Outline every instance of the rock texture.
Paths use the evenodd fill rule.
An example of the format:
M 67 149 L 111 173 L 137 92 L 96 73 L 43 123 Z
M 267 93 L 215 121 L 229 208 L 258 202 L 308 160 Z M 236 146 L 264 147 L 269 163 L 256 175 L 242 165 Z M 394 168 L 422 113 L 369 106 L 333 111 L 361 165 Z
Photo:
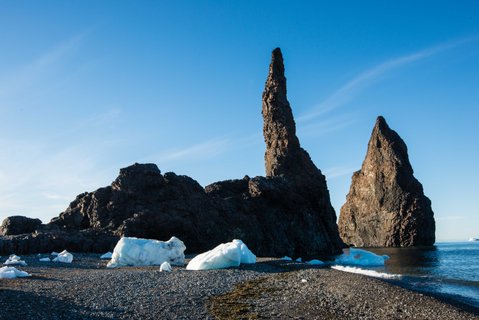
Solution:
M 22 216 L 10 216 L 3 221 L 0 227 L 0 236 L 15 235 L 30 233 L 34 232 L 42 223 L 40 219 L 34 219 Z
M 254 253 L 260 256 L 322 257 L 340 253 L 342 245 L 336 223 L 336 215 L 331 205 L 325 178 L 312 162 L 308 154 L 301 147 L 295 132 L 295 123 L 286 95 L 286 82 L 281 50 L 274 49 L 263 98 L 264 136 L 266 143 L 266 176 L 217 182 L 203 188 L 193 179 L 170 172 L 162 174 L 155 164 L 137 164 L 121 169 L 118 177 L 111 185 L 92 192 L 80 194 L 59 217 L 52 220 L 46 227 L 52 231 L 43 231 L 38 235 L 12 237 L 0 243 L 0 252 L 6 252 L 15 247 L 17 253 L 51 250 L 53 245 L 59 244 L 51 238 L 59 239 L 67 249 L 72 250 L 69 246 L 102 252 L 112 249 L 116 239 L 123 235 L 165 240 L 174 235 L 181 239 L 187 247 L 187 252 L 201 252 L 211 249 L 220 243 L 230 241 L 235 238 L 243 240 Z M 85 245 L 70 241 L 69 234 L 73 237 Z M 41 243 L 32 247 L 29 240 Z M 90 246 L 89 235 L 96 240 Z M 33 238 L 42 238 L 40 242 Z
M 339 221 L 339 229 L 343 241 L 348 244 L 364 247 L 376 247 L 429 246 L 435 242 L 435 223 L 431 206 L 431 201 L 424 195 L 421 183 L 414 177 L 412 167 L 409 161 L 406 145 L 396 132 L 390 129 L 384 118 L 380 116 L 377 120 L 370 139 L 366 156 L 361 169 L 353 174 L 351 187 L 346 202 L 341 209 Z

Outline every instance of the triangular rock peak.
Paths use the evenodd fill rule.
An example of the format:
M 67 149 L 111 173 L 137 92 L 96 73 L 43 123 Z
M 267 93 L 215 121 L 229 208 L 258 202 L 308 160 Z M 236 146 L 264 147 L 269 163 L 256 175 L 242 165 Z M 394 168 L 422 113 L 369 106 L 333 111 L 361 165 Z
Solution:
M 263 97 L 264 132 L 266 143 L 266 177 L 245 178 L 217 182 L 203 188 L 193 179 L 171 173 L 162 174 L 155 164 L 135 164 L 120 170 L 120 175 L 112 184 L 92 192 L 80 194 L 59 217 L 53 219 L 49 224 L 38 227 L 35 235 L 11 235 L 0 241 L 0 254 L 11 252 L 24 253 L 33 251 L 42 252 L 63 249 L 74 251 L 96 251 L 103 252 L 111 250 L 120 236 L 130 236 L 163 240 L 176 236 L 184 242 L 189 252 L 204 252 L 222 243 L 237 239 L 243 240 L 254 253 L 260 256 L 289 256 L 307 258 L 316 258 L 340 253 L 342 244 L 336 223 L 336 216 L 331 204 L 325 178 L 312 162 L 307 153 L 302 149 L 296 136 L 294 120 L 286 95 L 286 82 L 281 51 L 275 48 Z
M 267 177 L 283 175 L 308 177 L 312 175 L 316 179 L 323 179 L 321 173 L 311 160 L 309 154 L 300 147 L 299 141 L 296 135 L 296 127 L 291 108 L 287 98 L 286 79 L 284 73 L 284 67 L 282 53 L 279 47 L 272 51 L 272 58 L 263 96 L 262 113 L 264 121 L 263 126 L 263 132 L 266 145 L 265 159 L 266 173 Z
M 397 133 L 390 128 L 383 117 L 379 116 L 376 121 L 368 146 L 367 154 L 360 170 L 353 174 L 350 190 L 345 203 L 341 209 L 339 221 L 340 234 L 344 242 L 351 245 L 366 247 L 383 247 L 425 246 L 432 245 L 435 241 L 435 223 L 430 200 L 424 195 L 421 183 L 414 177 L 412 168 L 408 156 L 407 146 Z

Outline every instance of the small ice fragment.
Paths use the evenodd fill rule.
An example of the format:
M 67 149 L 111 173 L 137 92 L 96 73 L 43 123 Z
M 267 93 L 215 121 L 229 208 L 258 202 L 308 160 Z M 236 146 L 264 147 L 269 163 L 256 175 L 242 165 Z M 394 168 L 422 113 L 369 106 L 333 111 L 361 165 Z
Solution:
M 67 251 L 65 250 L 63 251 L 57 255 L 57 257 L 53 259 L 53 263 L 54 262 L 71 263 L 73 260 L 73 255 Z
M 59 254 L 59 253 L 54 251 L 50 254 L 53 256 L 58 256 Z
M 47 257 L 43 258 L 40 258 L 39 261 L 42 262 L 51 262 L 51 259 Z
M 301 279 L 302 284 L 303 283 L 306 283 L 308 281 L 305 279 Z
M 172 270 L 172 268 L 170 264 L 166 261 L 164 262 L 160 265 L 160 272 L 171 272 Z
M 112 252 L 108 252 L 106 253 L 102 255 L 101 255 L 100 259 L 111 259 L 112 257 Z
M 281 260 L 288 261 L 292 261 L 292 258 L 288 256 L 285 256 L 281 258 Z
M 9 265 L 18 265 L 25 266 L 27 265 L 25 261 L 21 260 L 21 257 L 18 256 L 14 254 L 11 254 L 8 259 L 3 263 L 8 266 Z
M 27 277 L 32 276 L 26 272 L 22 271 L 19 270 L 14 267 L 10 267 L 6 266 L 1 268 L 0 269 L 0 279 L 11 279 L 19 277 Z
M 362 249 L 352 248 L 343 249 L 343 254 L 339 255 L 335 260 L 334 263 L 341 265 L 366 266 L 380 266 L 384 265 L 386 260 L 390 258 L 386 255 L 380 256 L 368 251 Z
M 319 260 L 315 259 L 308 261 L 307 263 L 311 265 L 324 265 L 325 263 Z
M 296 263 L 297 262 L 301 263 L 302 262 L 302 258 L 300 257 L 296 259 Z

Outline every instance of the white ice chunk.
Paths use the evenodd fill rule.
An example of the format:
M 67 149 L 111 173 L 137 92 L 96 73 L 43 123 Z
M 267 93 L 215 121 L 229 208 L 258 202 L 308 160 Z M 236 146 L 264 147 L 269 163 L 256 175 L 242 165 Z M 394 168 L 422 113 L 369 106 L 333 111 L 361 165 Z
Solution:
M 204 270 L 219 269 L 231 267 L 238 267 L 241 263 L 245 263 L 249 264 L 256 263 L 256 257 L 242 241 L 236 239 L 231 242 L 221 244 L 211 250 L 204 253 L 200 254 L 193 258 L 187 266 L 186 269 L 191 270 Z
M 63 251 L 57 255 L 57 257 L 53 259 L 53 263 L 54 262 L 71 263 L 73 260 L 73 255 L 67 251 L 65 250 Z
M 379 272 L 372 270 L 368 270 L 355 267 L 343 266 L 335 265 L 330 268 L 335 269 L 341 271 L 352 273 L 362 274 L 368 276 L 379 278 L 390 279 L 400 279 L 402 276 L 398 274 L 391 274 Z
M 173 265 L 185 265 L 185 259 L 184 252 L 186 248 L 184 244 L 180 239 L 173 237 L 166 242 L 157 240 L 145 239 L 130 237 L 124 237 L 119 240 L 114 249 L 111 260 L 106 267 L 135 266 L 160 265 L 166 261 Z
M 293 259 L 292 258 L 288 256 L 285 256 L 281 258 L 281 260 L 288 261 L 292 261 Z
M 380 256 L 368 251 L 362 249 L 352 248 L 346 248 L 348 249 L 343 249 L 343 253 L 334 260 L 335 264 L 345 265 L 364 266 L 381 266 L 385 264 L 385 261 L 390 258 L 386 255 Z
M 160 272 L 171 272 L 172 270 L 172 268 L 170 264 L 166 261 L 164 262 L 160 265 Z
M 112 252 L 108 252 L 100 256 L 100 259 L 111 259 L 112 257 Z
M 19 270 L 14 267 L 10 267 L 6 266 L 1 268 L 0 269 L 0 279 L 11 279 L 19 277 L 27 277 L 32 276 L 26 272 L 22 271 Z
M 58 256 L 59 254 L 59 253 L 54 251 L 50 254 L 53 256 Z
M 315 259 L 308 261 L 307 263 L 311 265 L 322 265 L 326 264 L 322 261 Z
M 307 280 L 305 279 L 301 279 L 302 284 L 303 283 L 307 283 Z
M 22 258 L 14 254 L 11 254 L 8 259 L 3 263 L 8 266 L 9 265 L 18 265 L 25 266 L 28 264 L 24 261 L 20 259 Z
M 256 263 L 256 257 L 252 252 L 241 240 L 235 240 L 237 239 L 233 240 L 233 243 L 239 244 L 241 253 L 241 262 L 239 263 L 248 264 L 252 264 Z
M 39 261 L 42 262 L 49 262 L 52 260 L 50 258 L 46 257 L 44 258 L 40 258 Z
M 301 263 L 302 262 L 302 258 L 300 257 L 296 259 L 296 263 L 297 262 Z

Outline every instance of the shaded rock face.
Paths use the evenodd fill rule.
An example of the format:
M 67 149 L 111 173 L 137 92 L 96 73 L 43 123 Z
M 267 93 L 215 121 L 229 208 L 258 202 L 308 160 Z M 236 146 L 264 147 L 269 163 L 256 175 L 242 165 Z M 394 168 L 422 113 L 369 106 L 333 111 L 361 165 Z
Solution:
M 72 252 L 92 252 L 103 253 L 113 248 L 120 238 L 117 236 L 107 233 L 90 229 L 75 231 L 68 231 L 53 230 L 47 227 L 46 230 L 42 230 L 31 234 L 16 235 L 0 237 L 0 251 L 3 254 L 9 254 L 14 253 L 18 254 L 41 253 L 48 253 L 54 251 L 60 252 L 66 249 Z
M 413 170 L 409 160 L 406 145 L 396 132 L 390 129 L 384 118 L 380 116 L 377 120 L 370 139 L 366 156 L 361 169 L 353 174 L 351 186 L 346 202 L 341 209 L 339 221 L 340 235 L 345 243 L 357 246 L 366 247 L 384 246 L 389 247 L 418 246 L 429 246 L 435 242 L 435 223 L 431 206 L 431 201 L 424 195 L 422 185 L 413 175 Z
M 137 164 L 121 169 L 118 177 L 111 185 L 92 192 L 80 194 L 65 211 L 46 225 L 54 231 L 41 233 L 41 241 L 36 240 L 34 247 L 41 251 L 50 251 L 44 248 L 58 244 L 58 238 L 67 238 L 70 233 L 79 241 L 88 242 L 89 251 L 108 251 L 114 246 L 114 240 L 122 236 L 130 236 L 166 240 L 175 235 L 185 243 L 188 252 L 202 252 L 211 249 L 220 243 L 230 241 L 236 238 L 244 241 L 257 255 L 264 256 L 322 257 L 339 253 L 342 245 L 336 223 L 336 215 L 331 205 L 325 179 L 302 148 L 295 133 L 295 124 L 286 95 L 286 84 L 281 50 L 274 50 L 263 98 L 264 135 L 266 143 L 266 167 L 267 177 L 258 177 L 216 182 L 203 188 L 193 179 L 170 172 L 162 174 L 155 164 Z M 14 246 L 19 254 L 28 247 L 29 239 L 17 237 L 0 242 L 0 253 Z M 74 244 L 69 240 L 62 243 L 67 247 Z M 97 246 L 91 245 L 93 237 Z
M 0 236 L 15 235 L 30 233 L 34 232 L 42 223 L 40 219 L 34 219 L 22 216 L 12 216 L 5 219 L 0 227 Z

